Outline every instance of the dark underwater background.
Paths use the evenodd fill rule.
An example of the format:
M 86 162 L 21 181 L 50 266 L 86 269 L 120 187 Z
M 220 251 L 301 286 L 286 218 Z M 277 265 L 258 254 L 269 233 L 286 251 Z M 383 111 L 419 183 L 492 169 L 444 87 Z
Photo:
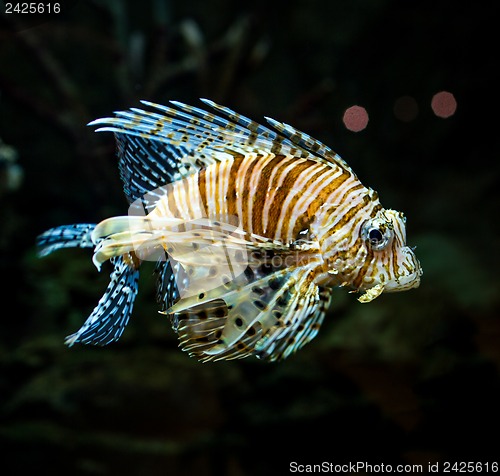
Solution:
M 0 328 L 0 473 L 5 475 L 34 473 L 84 475 L 241 475 L 286 474 L 296 464 L 351 463 L 422 465 L 461 461 L 487 464 L 500 461 L 499 125 L 497 21 L 492 2 L 327 0 L 255 1 L 62 1 L 63 12 L 49 16 L 0 15 L 0 260 L 2 302 Z M 157 312 L 152 264 L 142 268 L 139 294 L 130 324 L 119 342 L 104 348 L 64 345 L 64 337 L 76 331 L 96 305 L 108 282 L 109 266 L 97 273 L 88 250 L 63 250 L 45 259 L 36 258 L 35 237 L 50 226 L 95 221 L 128 212 L 120 181 L 112 133 L 95 134 L 87 122 L 139 104 L 140 98 L 162 103 L 175 99 L 200 106 L 199 97 L 211 98 L 261 122 L 266 115 L 291 124 L 330 145 L 349 163 L 364 184 L 378 191 L 383 205 L 406 213 L 408 243 L 415 247 L 424 271 L 420 289 L 398 294 L 385 294 L 370 304 L 362 304 L 344 290 L 335 291 L 333 307 L 316 339 L 286 361 L 274 364 L 253 360 L 201 364 L 179 350 L 167 317 Z M 356 133 L 344 127 L 343 112 L 352 105 L 364 106 L 370 116 L 366 129 Z M 447 119 L 435 116 L 430 99 L 441 90 L 454 94 L 457 111 Z M 394 107 L 400 97 L 410 97 L 402 111 Z

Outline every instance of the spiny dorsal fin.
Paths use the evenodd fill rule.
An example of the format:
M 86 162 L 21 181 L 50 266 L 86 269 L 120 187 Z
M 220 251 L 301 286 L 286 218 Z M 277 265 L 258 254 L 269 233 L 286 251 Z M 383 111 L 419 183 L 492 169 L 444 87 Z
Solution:
M 272 125 L 276 129 L 285 136 L 292 142 L 298 146 L 314 154 L 318 157 L 326 160 L 327 162 L 334 163 L 353 173 L 352 169 L 348 165 L 340 156 L 327 146 L 318 140 L 304 133 L 285 123 L 279 122 L 269 117 L 265 117 L 268 123 Z
M 146 101 L 140 101 L 145 105 L 161 112 L 152 112 L 137 108 L 116 112 L 116 117 L 98 119 L 88 124 L 101 126 L 96 131 L 110 131 L 115 133 L 118 143 L 118 151 L 120 159 L 120 173 L 124 182 L 125 193 L 130 202 L 143 197 L 146 193 L 161 187 L 170 182 L 190 175 L 216 162 L 225 160 L 236 155 L 265 152 L 303 158 L 309 158 L 325 164 L 338 166 L 352 172 L 345 162 L 329 148 L 320 142 L 288 125 L 266 118 L 278 132 L 272 130 L 230 109 L 207 99 L 201 99 L 204 103 L 213 108 L 225 117 L 210 113 L 202 109 L 174 101 L 170 101 L 176 108 L 161 105 Z M 149 197 L 150 202 L 155 200 L 154 195 Z

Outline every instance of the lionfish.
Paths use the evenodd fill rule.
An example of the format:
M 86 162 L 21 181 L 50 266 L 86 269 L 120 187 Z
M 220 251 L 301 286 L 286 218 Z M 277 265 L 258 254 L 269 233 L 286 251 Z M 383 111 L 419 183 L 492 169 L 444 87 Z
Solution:
M 422 270 L 412 248 L 406 246 L 405 218 L 403 213 L 383 208 L 375 191 L 364 186 L 344 160 L 327 146 L 291 126 L 266 117 L 271 129 L 210 100 L 201 99 L 215 114 L 173 100 L 170 107 L 142 101 L 152 111 L 135 108 L 115 113 L 115 117 L 95 120 L 88 125 L 101 126 L 96 131 L 112 131 L 116 137 L 120 174 L 130 206 L 129 215 L 109 218 L 97 224 L 78 224 L 52 228 L 38 237 L 41 257 L 63 247 L 94 248 L 93 260 L 98 269 L 108 259 L 113 266 L 107 290 L 80 330 L 66 339 L 67 344 L 81 343 L 103 345 L 118 340 L 129 320 L 138 288 L 139 269 L 143 261 L 157 261 L 157 298 L 178 336 L 181 348 L 201 361 L 242 358 L 251 355 L 271 361 L 286 358 L 315 337 L 330 305 L 332 288 L 341 286 L 360 293 L 359 302 L 370 302 L 384 292 L 401 291 L 418 287 Z

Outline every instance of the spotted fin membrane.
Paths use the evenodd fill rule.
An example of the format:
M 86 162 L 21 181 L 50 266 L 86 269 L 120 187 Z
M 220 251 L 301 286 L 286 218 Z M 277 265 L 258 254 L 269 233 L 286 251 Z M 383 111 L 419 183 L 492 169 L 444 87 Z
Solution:
M 242 358 L 252 354 L 262 359 L 273 361 L 285 358 L 311 340 L 317 333 L 330 302 L 330 291 L 319 287 L 313 282 L 315 262 L 307 266 L 278 267 L 273 265 L 268 253 L 254 253 L 250 264 L 240 276 L 230 280 L 224 285 L 178 301 L 167 312 L 171 314 L 172 323 L 179 334 L 180 346 L 191 355 L 204 362 L 223 359 L 227 360 Z

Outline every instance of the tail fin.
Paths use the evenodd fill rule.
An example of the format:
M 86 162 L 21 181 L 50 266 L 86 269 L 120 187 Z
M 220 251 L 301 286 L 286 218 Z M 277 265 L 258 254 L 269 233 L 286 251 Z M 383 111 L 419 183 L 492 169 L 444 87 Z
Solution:
M 65 343 L 70 346 L 78 342 L 97 345 L 106 345 L 120 338 L 128 322 L 133 309 L 134 300 L 137 294 L 139 272 L 133 265 L 126 262 L 122 256 L 114 256 L 110 260 L 114 268 L 110 276 L 110 282 L 104 294 L 81 328 L 75 333 L 66 338 Z M 70 247 L 93 248 L 95 244 L 92 239 L 92 234 L 97 224 L 76 224 L 57 227 L 46 231 L 37 238 L 38 253 L 40 257 L 46 256 L 58 249 Z

